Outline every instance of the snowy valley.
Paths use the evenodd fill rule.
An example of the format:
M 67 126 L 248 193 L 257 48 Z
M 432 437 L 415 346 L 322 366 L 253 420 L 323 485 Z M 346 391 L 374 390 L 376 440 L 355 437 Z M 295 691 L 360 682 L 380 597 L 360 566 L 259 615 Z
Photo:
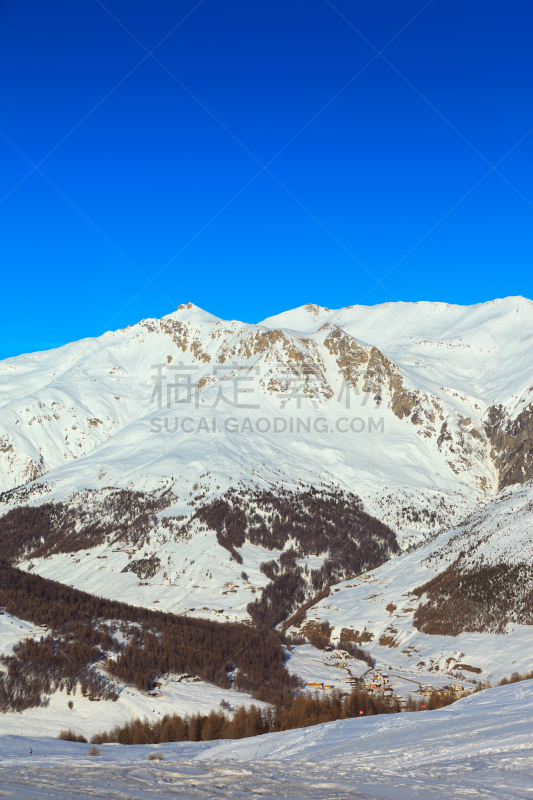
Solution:
M 300 688 L 319 683 L 344 691 L 369 671 L 368 662 L 345 653 L 343 667 L 331 660 L 331 648 L 348 645 L 365 650 L 376 669 L 387 672 L 397 697 L 459 681 L 465 690 L 532 668 L 533 370 L 533 302 L 518 296 L 465 308 L 439 303 L 398 303 L 331 310 L 311 304 L 253 324 L 221 320 L 188 303 L 170 315 L 45 352 L 0 361 L 0 540 L 5 567 L 133 608 L 134 625 L 143 625 L 139 609 L 145 609 L 155 638 L 167 612 L 184 625 L 210 625 L 224 639 L 224 625 L 236 625 L 236 643 L 273 630 L 286 637 L 281 660 Z M 260 698 L 251 683 L 235 691 L 237 644 L 216 682 L 167 670 L 156 675 L 160 694 L 154 701 L 105 662 L 123 645 L 112 618 L 100 644 L 85 630 L 97 657 L 92 668 L 113 682 L 119 699 L 101 698 L 99 705 L 79 692 L 72 711 L 67 692 L 55 687 L 47 701 L 1 718 L 2 733 L 54 735 L 67 726 L 85 736 L 144 715 L 206 713 L 226 700 L 229 715 L 240 705 L 267 707 L 271 697 Z M 4 585 L 0 602 L 7 610 L 0 618 L 0 652 L 9 659 L 20 641 L 39 643 L 43 619 L 21 611 Z

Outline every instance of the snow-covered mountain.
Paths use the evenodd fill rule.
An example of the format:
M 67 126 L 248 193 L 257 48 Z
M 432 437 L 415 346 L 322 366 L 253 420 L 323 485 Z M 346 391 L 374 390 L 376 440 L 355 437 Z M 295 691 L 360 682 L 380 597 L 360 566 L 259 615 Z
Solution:
M 338 508 L 343 519 L 381 521 L 371 534 L 386 548 L 373 560 L 362 552 L 358 562 L 365 571 L 394 556 L 369 577 L 343 583 L 335 601 L 347 594 L 346 606 L 337 615 L 327 597 L 309 614 L 328 619 L 338 634 L 345 627 L 370 635 L 375 644 L 390 637 L 406 650 L 415 643 L 387 630 L 399 616 L 363 599 L 365 582 L 393 581 L 386 601 L 398 607 L 400 594 L 414 591 L 460 559 L 460 574 L 480 570 L 474 555 L 511 566 L 516 552 L 526 562 L 532 503 L 526 499 L 533 473 L 533 377 L 532 372 L 533 302 L 518 296 L 467 307 L 430 302 L 356 306 L 333 311 L 311 304 L 253 324 L 221 320 L 189 303 L 169 315 L 55 349 L 0 361 L 0 524 L 3 549 L 15 563 L 91 592 L 182 613 L 248 620 L 247 603 L 265 593 L 273 575 L 260 566 L 293 551 L 307 598 L 313 593 L 313 572 L 331 567 L 331 544 L 305 545 L 305 515 L 312 515 L 317 501 L 333 531 Z M 347 566 L 340 575 L 343 541 L 336 544 L 335 580 L 361 571 Z M 508 526 L 514 501 L 525 515 L 521 526 Z M 443 587 L 429 586 L 426 603 L 440 603 Z M 385 526 L 394 532 L 402 550 L 421 545 L 422 549 L 400 555 Z M 421 633 L 409 622 L 409 635 L 435 642 L 435 634 Z M 506 622 L 518 626 L 524 612 L 517 607 Z M 448 645 L 431 650 L 435 664 Z M 472 529 L 485 545 L 472 544 Z M 274 532 L 280 512 L 282 533 Z
M 48 351 L 0 361 L 0 481 L 5 491 L 37 481 L 56 497 L 66 498 L 75 490 L 113 485 L 134 485 L 138 490 L 173 486 L 173 492 L 185 501 L 195 483 L 210 473 L 202 485 L 207 493 L 223 491 L 240 480 L 263 482 L 323 480 L 356 492 L 380 515 L 376 506 L 388 490 L 399 503 L 404 491 L 415 506 L 432 508 L 449 501 L 464 514 L 505 485 L 520 482 L 533 475 L 533 463 L 527 446 L 531 444 L 533 303 L 523 298 L 509 298 L 469 307 L 435 303 L 392 303 L 371 307 L 349 307 L 335 312 L 312 304 L 269 319 L 258 325 L 223 321 L 187 303 L 162 320 L 144 320 L 133 326 Z M 399 528 L 410 527 L 403 519 L 389 510 L 389 521 Z

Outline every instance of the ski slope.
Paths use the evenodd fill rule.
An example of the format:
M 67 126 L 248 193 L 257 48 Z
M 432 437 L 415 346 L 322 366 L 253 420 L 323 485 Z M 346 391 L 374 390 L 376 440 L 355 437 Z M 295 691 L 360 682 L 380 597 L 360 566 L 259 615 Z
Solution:
M 353 719 L 237 741 L 165 744 L 156 746 L 102 745 L 98 757 L 88 756 L 88 745 L 24 736 L 1 736 L 0 783 L 4 794 L 22 798 L 108 797 L 136 799 L 188 797 L 197 798 L 260 796 L 300 798 L 378 798 L 399 800 L 476 797 L 492 800 L 523 800 L 530 797 L 533 780 L 533 681 L 482 691 L 439 711 Z M 160 761 L 148 761 L 148 754 L 158 752 L 164 759 Z

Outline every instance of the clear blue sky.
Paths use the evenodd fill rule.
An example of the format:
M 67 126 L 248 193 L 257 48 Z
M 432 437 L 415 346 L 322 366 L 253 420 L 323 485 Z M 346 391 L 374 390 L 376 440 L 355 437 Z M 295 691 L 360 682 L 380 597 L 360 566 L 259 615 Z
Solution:
M 425 299 L 467 304 L 515 294 L 532 297 L 533 148 L 532 69 L 533 6 L 528 2 L 477 0 L 403 0 L 333 0 L 253 1 L 136 0 L 0 0 L 0 55 L 3 95 L 0 111 L 0 206 L 2 278 L 0 357 L 51 347 L 172 311 L 181 302 L 191 301 L 222 317 L 254 321 L 310 301 L 329 306 Z

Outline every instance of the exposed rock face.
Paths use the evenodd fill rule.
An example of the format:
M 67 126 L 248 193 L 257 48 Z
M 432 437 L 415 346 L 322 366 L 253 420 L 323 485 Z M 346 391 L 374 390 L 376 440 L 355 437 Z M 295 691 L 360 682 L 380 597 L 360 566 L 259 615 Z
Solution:
M 364 391 L 376 391 L 376 402 L 381 402 L 383 390 L 388 390 L 391 409 L 398 419 L 409 419 L 413 425 L 425 425 L 423 435 L 430 437 L 436 432 L 432 424 L 435 420 L 435 412 L 428 395 L 416 389 L 407 387 L 398 367 L 374 346 L 370 353 Z
M 499 489 L 515 484 L 522 484 L 533 476 L 533 402 L 511 420 L 502 405 L 492 406 L 488 409 L 488 420 L 485 425 L 485 430 L 491 446 L 491 456 L 499 472 Z
M 348 335 L 339 328 L 326 325 L 320 330 L 331 330 L 324 339 L 323 343 L 328 352 L 335 357 L 337 366 L 344 379 L 350 386 L 355 387 L 362 372 L 366 370 L 369 360 L 370 348 L 364 346 L 360 344 L 352 337 Z
M 335 356 L 337 366 L 347 385 L 358 391 L 360 386 L 362 392 L 372 396 L 377 407 L 386 402 L 396 417 L 401 420 L 405 419 L 419 428 L 418 432 L 426 438 L 431 438 L 436 432 L 435 424 L 437 416 L 444 419 L 442 406 L 437 399 L 413 387 L 408 386 L 397 365 L 376 347 L 364 346 L 339 328 L 335 328 L 324 338 L 324 345 L 331 354 Z M 324 325 L 323 330 L 333 326 Z
M 445 457 L 447 466 L 457 475 L 471 472 L 477 487 L 484 491 L 489 490 L 490 482 L 487 475 L 479 474 L 479 465 L 487 462 L 487 438 L 484 432 L 477 429 L 470 418 L 456 413 L 452 416 L 445 409 L 441 399 L 409 385 L 400 368 L 377 347 L 363 346 L 339 328 L 335 328 L 325 338 L 324 345 L 336 359 L 337 366 L 347 385 L 372 397 L 377 407 L 388 407 L 398 419 L 416 427 L 418 435 L 430 440 L 436 436 L 438 449 Z M 327 324 L 322 329 L 333 327 Z

